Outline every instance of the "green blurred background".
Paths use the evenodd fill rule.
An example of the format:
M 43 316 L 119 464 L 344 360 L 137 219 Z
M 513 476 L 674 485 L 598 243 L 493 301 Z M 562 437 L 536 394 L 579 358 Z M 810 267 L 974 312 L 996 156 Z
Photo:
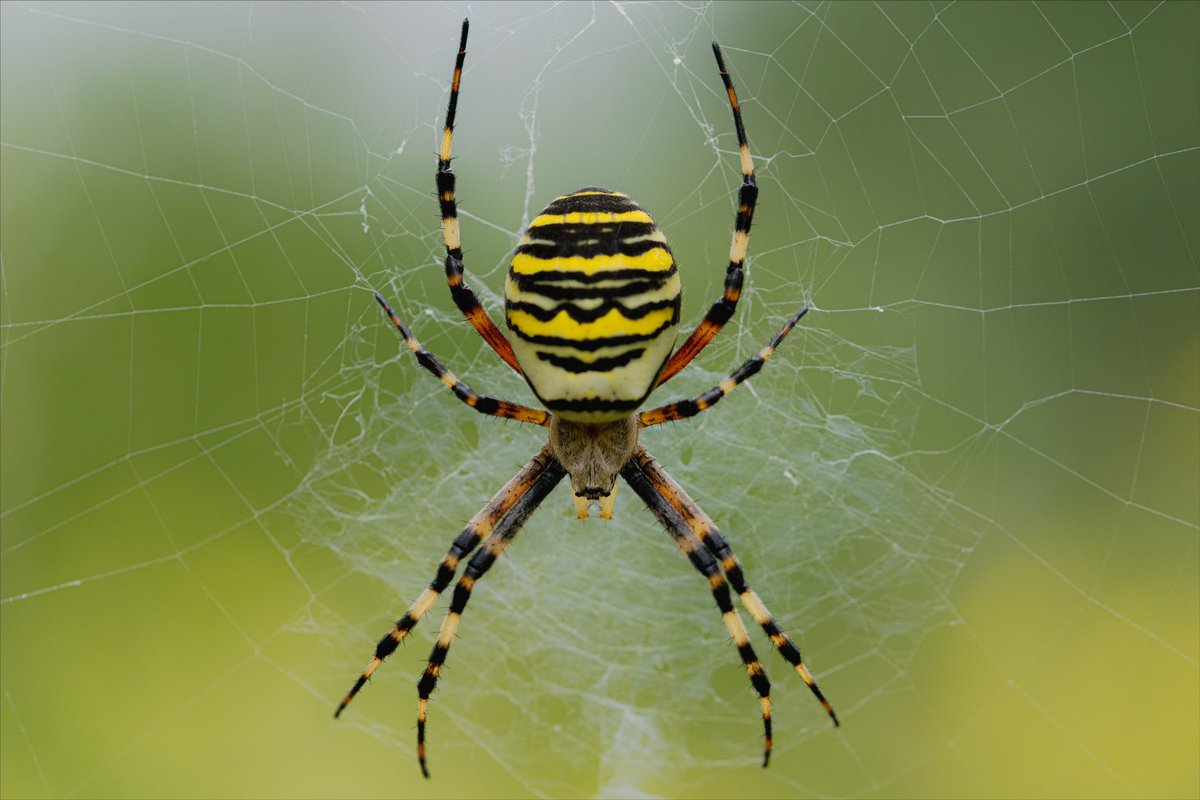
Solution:
M 2 214 L 0 265 L 1 791 L 4 797 L 491 796 L 937 796 L 1197 796 L 1200 740 L 1200 6 L 1194 3 L 280 4 L 6 4 L 0 7 Z M 444 288 L 432 175 L 459 24 L 470 13 L 472 32 L 455 148 L 468 270 L 493 313 L 509 253 L 525 222 L 555 195 L 591 183 L 630 192 L 667 231 L 684 272 L 686 320 L 696 320 L 721 289 L 738 174 L 732 126 L 707 43 L 720 39 L 742 98 L 761 189 L 746 296 L 723 335 L 660 399 L 702 392 L 753 351 L 803 302 L 815 307 L 760 376 L 703 418 L 647 432 L 643 440 L 732 538 L 756 589 L 797 638 L 844 722 L 834 731 L 796 676 L 755 637 L 775 685 L 776 757 L 760 770 L 758 708 L 704 584 L 627 489 L 612 523 L 577 523 L 560 488 L 476 591 L 430 714 L 430 783 L 414 763 L 415 683 L 445 605 L 440 605 L 337 723 L 331 713 L 380 636 L 422 588 L 456 531 L 541 443 L 542 432 L 471 415 L 402 351 L 369 294 L 383 290 L 421 338 L 473 387 L 528 403 L 532 396 L 460 320 Z

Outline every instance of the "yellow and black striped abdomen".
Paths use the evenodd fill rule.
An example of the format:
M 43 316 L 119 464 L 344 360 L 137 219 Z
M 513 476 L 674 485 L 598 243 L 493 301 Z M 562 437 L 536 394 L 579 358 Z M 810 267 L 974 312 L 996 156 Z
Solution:
M 596 188 L 586 188 L 556 199 L 531 222 L 515 253 L 505 286 L 507 327 L 513 332 L 513 350 L 528 383 L 549 411 L 568 420 L 583 422 L 611 421 L 630 415 L 648 397 L 675 342 L 680 310 L 680 286 L 676 264 L 665 237 L 650 216 L 626 195 Z

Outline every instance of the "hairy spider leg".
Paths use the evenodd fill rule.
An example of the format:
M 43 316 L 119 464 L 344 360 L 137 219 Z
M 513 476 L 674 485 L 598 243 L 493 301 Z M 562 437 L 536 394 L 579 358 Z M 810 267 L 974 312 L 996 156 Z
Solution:
M 511 482 L 497 497 L 511 495 L 511 508 L 495 520 L 492 532 L 472 557 L 455 587 L 450 607 L 440 629 L 437 639 L 418 685 L 417 752 L 422 773 L 427 779 L 430 775 L 426 760 L 425 743 L 428 700 L 435 687 L 475 583 L 484 575 L 516 535 L 527 518 L 567 473 L 546 446 L 540 451 L 519 474 L 522 483 L 514 488 Z
M 518 525 L 529 514 L 528 510 L 517 521 L 511 514 L 525 502 L 531 491 L 548 472 L 552 474 L 557 463 L 546 446 L 494 496 L 489 503 L 468 522 L 439 564 L 434 579 L 384 637 L 377 643 L 375 654 L 335 711 L 335 717 L 339 716 L 370 678 L 382 661 L 392 654 L 401 642 L 430 609 L 454 577 L 461 562 L 488 536 L 508 525 Z
M 723 381 L 695 398 L 671 403 L 639 414 L 639 421 L 643 428 L 693 416 L 711 407 L 742 383 L 758 373 L 782 341 L 808 311 L 806 306 L 795 314 L 759 353 L 745 362 L 735 370 Z
M 375 298 L 417 359 L 420 365 L 434 375 L 456 395 L 466 405 L 483 414 L 544 426 L 548 426 L 551 415 L 547 411 L 532 408 L 511 402 L 477 394 L 462 382 L 431 353 L 418 342 L 406 325 L 391 308 L 382 296 L 376 292 Z
M 805 664 L 798 648 L 786 634 L 755 592 L 749 588 L 745 580 L 741 563 L 715 524 L 644 448 L 639 447 L 631 459 L 661 503 L 665 501 L 689 530 L 720 562 L 730 583 L 739 596 L 743 605 L 768 636 L 778 652 L 798 673 L 836 726 L 840 725 L 835 712 Z
M 483 308 L 475 293 L 465 282 L 463 256 L 455 192 L 455 175 L 451 168 L 451 147 L 469 27 L 467 19 L 463 20 L 460 43 L 454 70 L 446 119 L 438 159 L 436 178 L 446 255 L 444 268 L 453 301 L 469 322 L 504 362 L 520 375 L 521 370 L 508 340 Z
M 681 516 L 679 512 L 657 489 L 635 454 L 624 467 L 620 474 L 654 514 L 692 564 L 707 580 L 728 631 L 737 649 L 753 687 L 759 695 L 764 731 L 763 767 L 768 765 L 772 747 L 772 723 L 770 697 L 770 684 L 761 661 L 757 657 L 741 619 L 732 603 L 728 584 L 717 561 Z M 639 445 L 638 451 L 645 452 Z
M 713 42 L 712 47 L 729 100 L 735 124 L 741 161 L 742 183 L 738 192 L 738 204 L 723 295 L 715 301 L 698 327 L 669 358 L 658 380 L 658 385 L 663 384 L 686 366 L 720 331 L 733 314 L 740 296 L 744 277 L 744 267 L 750 231 L 758 193 L 754 170 L 736 93 L 725 64 L 719 44 Z

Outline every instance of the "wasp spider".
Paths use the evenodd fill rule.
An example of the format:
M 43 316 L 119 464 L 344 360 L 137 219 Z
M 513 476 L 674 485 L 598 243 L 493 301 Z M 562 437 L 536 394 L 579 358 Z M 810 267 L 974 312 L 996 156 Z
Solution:
M 592 501 L 598 501 L 602 520 L 612 518 L 618 474 L 637 493 L 707 581 L 760 702 L 764 731 L 763 767 L 768 763 L 772 745 L 769 681 L 731 599 L 730 587 L 779 653 L 799 674 L 836 725 L 837 717 L 804 663 L 798 649 L 745 580 L 741 564 L 714 523 L 638 442 L 641 428 L 690 417 L 710 407 L 759 370 L 808 309 L 799 310 L 758 354 L 744 363 L 717 386 L 696 397 L 636 413 L 651 392 L 680 371 L 706 346 L 732 315 L 740 295 L 757 185 L 736 95 L 718 44 L 712 46 L 733 114 L 740 153 L 742 179 L 723 294 L 679 349 L 672 351 L 680 315 L 680 284 L 675 260 L 663 234 L 651 217 L 626 195 L 590 186 L 556 199 L 533 220 L 517 246 L 505 283 L 505 319 L 514 337 L 510 344 L 465 282 L 450 148 L 469 27 L 464 19 L 436 172 L 446 252 L 445 271 L 454 302 L 499 357 L 522 376 L 548 411 L 476 394 L 415 339 L 410 330 L 378 293 L 376 299 L 422 367 L 434 374 L 463 402 L 480 413 L 548 427 L 549 441 L 462 530 L 440 563 L 434 579 L 376 647 L 376 653 L 337 708 L 336 717 L 443 593 L 470 554 L 418 687 L 417 750 L 422 773 L 428 778 L 425 744 L 427 706 L 473 588 L 515 536 L 526 519 L 562 478 L 569 476 L 578 518 L 587 518 Z

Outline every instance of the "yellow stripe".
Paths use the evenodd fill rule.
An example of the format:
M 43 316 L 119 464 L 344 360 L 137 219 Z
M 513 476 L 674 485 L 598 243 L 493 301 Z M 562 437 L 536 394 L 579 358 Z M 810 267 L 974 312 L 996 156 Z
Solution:
M 557 224 L 604 224 L 624 222 L 640 222 L 653 223 L 652 219 L 645 211 L 638 210 L 617 213 L 609 212 L 573 212 L 562 215 L 551 215 L 545 214 L 537 216 L 528 227 L 533 228 L 544 225 Z
M 752 175 L 754 172 L 753 166 L 749 149 L 747 145 L 743 144 L 740 147 L 741 164 L 743 175 Z
M 526 253 L 520 253 L 514 256 L 511 266 L 512 273 L 525 275 L 551 271 L 566 272 L 577 272 L 588 275 L 604 271 L 623 269 L 639 269 L 651 272 L 663 272 L 669 270 L 674 263 L 672 255 L 664 248 L 655 248 L 636 256 L 617 254 L 591 257 L 573 256 L 548 259 L 541 259 Z
M 508 315 L 510 324 L 526 336 L 549 336 L 575 341 L 626 335 L 643 335 L 652 333 L 673 317 L 674 309 L 668 308 L 650 312 L 640 319 L 632 320 L 625 317 L 615 308 L 594 322 L 580 323 L 572 319 L 564 310 L 547 322 L 542 322 L 526 312 L 518 310 L 509 310 Z
M 771 616 L 758 596 L 754 591 L 749 589 L 740 595 L 743 605 L 748 609 L 752 616 L 760 625 L 770 620 Z
M 436 601 L 438 597 L 438 593 L 427 587 L 413 605 L 409 612 L 409 616 L 417 620 L 423 617 L 430 609 Z
M 457 217 L 453 218 L 443 218 L 443 226 L 445 246 L 450 250 L 461 248 L 461 236 Z
M 448 648 L 452 643 L 461 619 L 461 615 L 453 612 L 449 612 L 444 620 L 443 625 L 437 640 L 437 644 L 444 648 Z
M 748 636 L 744 627 L 734 611 L 730 611 L 723 614 L 723 620 L 729 633 L 735 644 L 739 647 L 745 645 L 748 641 Z
M 748 239 L 749 233 L 735 230 L 731 242 L 731 253 L 730 260 L 735 262 L 744 260 L 748 247 Z

